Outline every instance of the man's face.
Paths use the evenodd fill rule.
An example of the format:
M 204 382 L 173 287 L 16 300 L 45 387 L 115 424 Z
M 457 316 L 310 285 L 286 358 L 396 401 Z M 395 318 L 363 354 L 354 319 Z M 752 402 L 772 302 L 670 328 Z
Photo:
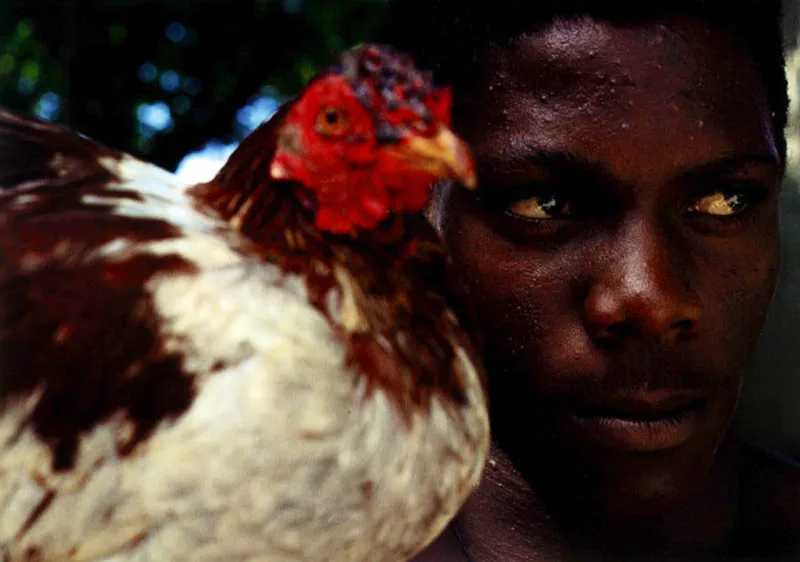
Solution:
M 472 290 L 486 342 L 495 437 L 526 471 L 549 471 L 553 488 L 588 495 L 613 512 L 653 513 L 685 500 L 702 485 L 733 413 L 745 369 L 772 296 L 778 264 L 779 242 L 777 204 L 781 169 L 761 80 L 748 53 L 733 35 L 692 20 L 624 26 L 588 20 L 557 23 L 543 31 L 488 50 L 478 83 L 464 101 L 456 128 L 473 146 L 479 165 L 481 186 L 477 194 L 445 188 L 435 217 L 458 268 Z

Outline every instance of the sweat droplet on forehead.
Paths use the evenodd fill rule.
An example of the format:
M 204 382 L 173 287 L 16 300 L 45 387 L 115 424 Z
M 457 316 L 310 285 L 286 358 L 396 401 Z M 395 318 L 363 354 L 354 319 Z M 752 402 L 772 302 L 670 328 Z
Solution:
M 584 155 L 585 159 L 601 163 L 630 185 L 656 184 L 698 164 L 719 158 L 721 154 L 774 152 L 774 145 L 762 81 L 740 39 L 724 29 L 710 28 L 702 22 L 691 20 L 669 29 L 649 24 L 622 27 L 605 24 L 605 30 L 597 30 L 597 22 L 572 21 L 572 35 L 586 33 L 569 53 L 561 49 L 568 30 L 557 28 L 521 38 L 508 47 L 494 46 L 488 50 L 483 64 L 487 88 L 475 88 L 459 128 L 484 168 L 490 161 L 494 170 L 503 170 L 498 162 L 519 163 L 526 170 L 534 169 L 528 157 L 540 149 Z

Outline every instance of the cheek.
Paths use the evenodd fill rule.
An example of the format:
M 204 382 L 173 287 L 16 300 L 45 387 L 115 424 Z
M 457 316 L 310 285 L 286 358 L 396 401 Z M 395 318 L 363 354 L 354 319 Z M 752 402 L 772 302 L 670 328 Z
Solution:
M 746 362 L 763 326 L 775 288 L 780 258 L 780 246 L 777 222 L 775 228 L 771 228 L 735 247 L 727 247 L 723 244 L 705 246 L 696 250 L 697 286 L 703 291 L 701 295 L 705 306 L 704 319 L 707 325 L 720 328 L 713 331 L 718 339 L 720 346 L 738 356 L 741 362 Z
M 747 223 L 739 235 L 727 237 L 697 237 L 685 248 L 692 256 L 691 262 L 696 286 L 704 303 L 706 322 L 712 326 L 718 326 L 722 336 L 729 339 L 737 336 L 739 346 L 744 345 L 749 352 L 762 327 L 775 289 L 780 262 L 780 233 L 777 196 L 773 196 L 763 203 L 763 209 Z
M 600 256 L 615 253 L 599 244 L 576 245 L 568 250 L 543 249 L 531 243 L 516 243 L 496 232 L 479 209 L 459 192 L 453 192 L 441 200 L 441 232 L 452 254 L 458 272 L 469 285 L 486 341 L 486 356 L 496 386 L 502 376 L 503 393 L 527 389 L 547 399 L 586 380 L 582 377 L 615 369 L 615 363 L 590 338 L 582 319 L 583 296 L 587 294 L 593 278 L 604 277 L 611 265 Z M 694 244 L 682 247 L 692 257 L 676 261 L 691 267 L 689 282 L 700 298 L 704 310 L 699 336 L 683 348 L 670 351 L 665 359 L 706 373 L 721 385 L 732 389 L 746 365 L 763 323 L 774 288 L 778 264 L 777 221 L 763 220 L 764 227 L 751 230 L 744 240 L 696 238 Z
M 458 272 L 469 286 L 486 342 L 486 353 L 493 373 L 523 373 L 535 378 L 526 377 L 526 384 L 557 386 L 561 371 L 566 376 L 585 361 L 584 349 L 588 342 L 582 329 L 577 309 L 573 304 L 571 279 L 575 276 L 576 261 L 569 255 L 552 256 L 510 241 L 498 235 L 470 203 L 457 195 L 442 203 L 446 211 L 442 216 L 441 226 L 442 234 L 451 252 Z M 536 378 L 538 373 L 548 373 L 544 376 Z

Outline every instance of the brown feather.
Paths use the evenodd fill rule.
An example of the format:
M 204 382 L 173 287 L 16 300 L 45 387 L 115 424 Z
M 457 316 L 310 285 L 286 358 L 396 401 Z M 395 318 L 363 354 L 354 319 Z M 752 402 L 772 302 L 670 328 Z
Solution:
M 422 216 L 415 214 L 400 215 L 390 218 L 373 231 L 356 238 L 320 232 L 314 225 L 312 211 L 297 199 L 302 187 L 290 182 L 269 179 L 269 166 L 277 145 L 277 132 L 289 107 L 285 107 L 243 142 L 213 181 L 198 185 L 190 191 L 203 205 L 209 205 L 255 243 L 253 250 L 285 271 L 303 275 L 310 290 L 310 300 L 337 328 L 350 360 L 367 379 L 370 385 L 394 398 L 404 413 L 427 406 L 431 393 L 440 393 L 460 405 L 464 400 L 464 383 L 454 365 L 455 346 L 471 349 L 454 315 L 449 312 L 448 299 L 452 282 L 448 273 L 448 260 L 434 231 Z M 351 332 L 332 316 L 326 300 L 327 293 L 340 285 L 335 273 L 338 268 L 347 272 L 356 284 L 355 305 L 364 322 L 364 330 Z
M 169 239 L 181 235 L 176 227 L 160 220 L 114 215 L 108 206 L 83 203 L 85 195 L 135 196 L 112 188 L 117 178 L 98 162 L 100 158 L 119 158 L 122 154 L 61 128 L 0 112 L 0 145 L 19 151 L 21 165 L 5 170 L 0 178 L 7 191 L 0 193 L 0 342 L 2 374 L 0 381 L 0 409 L 39 390 L 42 394 L 28 422 L 53 452 L 55 469 L 71 468 L 80 436 L 116 412 L 123 412 L 136 428 L 132 440 L 120 444 L 120 453 L 128 452 L 149 434 L 163 418 L 181 413 L 190 405 L 193 394 L 192 381 L 182 372 L 180 357 L 164 352 L 144 285 L 154 273 L 189 271 L 190 265 L 177 256 L 139 256 L 111 261 L 87 259 L 92 251 L 111 241 L 134 243 Z

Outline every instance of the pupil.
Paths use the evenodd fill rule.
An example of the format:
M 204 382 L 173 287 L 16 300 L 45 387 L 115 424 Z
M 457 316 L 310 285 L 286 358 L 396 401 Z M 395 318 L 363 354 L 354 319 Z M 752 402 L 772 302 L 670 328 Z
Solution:
M 727 197 L 727 202 L 730 207 L 732 211 L 737 212 L 741 210 L 745 207 L 745 202 L 744 198 L 739 194 L 734 194 Z
M 327 123 L 332 125 L 337 123 L 339 117 L 337 112 L 333 111 L 330 111 L 326 112 L 325 117 Z
M 558 198 L 554 195 L 551 194 L 546 197 L 548 198 L 543 198 L 543 202 L 541 204 L 542 209 L 549 214 L 554 214 L 558 213 L 562 211 L 565 205 L 565 201 Z

